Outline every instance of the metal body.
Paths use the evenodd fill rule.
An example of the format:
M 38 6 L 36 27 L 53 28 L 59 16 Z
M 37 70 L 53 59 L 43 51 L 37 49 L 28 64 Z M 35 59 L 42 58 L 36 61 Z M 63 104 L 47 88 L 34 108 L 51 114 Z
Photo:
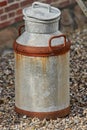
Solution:
M 59 17 L 55 18 L 57 19 L 53 19 L 49 22 L 45 20 L 45 21 L 40 22 L 36 19 L 31 22 L 25 20 L 25 32 L 18 38 L 14 44 L 15 56 L 15 102 L 16 110 L 17 112 L 26 114 L 32 117 L 37 116 L 35 117 L 44 118 L 55 118 L 64 116 L 68 114 L 69 112 L 69 60 L 69 55 L 70 43 L 66 38 L 61 32 L 57 30 L 58 26 L 58 21 Z M 29 26 L 30 24 L 31 23 L 32 26 Z
M 69 53 L 67 53 L 65 54 L 60 56 L 44 57 L 33 57 L 25 56 L 18 54 L 17 53 L 15 57 L 16 59 L 16 81 L 16 106 L 24 110 L 36 112 L 49 112 L 54 111 L 61 110 L 68 107 L 69 105 Z

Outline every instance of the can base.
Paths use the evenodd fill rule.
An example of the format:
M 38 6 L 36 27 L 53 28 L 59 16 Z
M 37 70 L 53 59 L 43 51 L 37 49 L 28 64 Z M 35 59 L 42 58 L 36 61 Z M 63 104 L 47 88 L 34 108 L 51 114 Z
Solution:
M 59 117 L 63 117 L 67 116 L 70 112 L 70 106 L 64 109 L 58 111 L 50 112 L 32 112 L 24 110 L 21 109 L 15 106 L 15 111 L 18 113 L 25 115 L 32 117 L 30 118 L 36 117 L 40 119 L 42 119 L 46 118 L 47 120 L 52 119 L 57 119 Z

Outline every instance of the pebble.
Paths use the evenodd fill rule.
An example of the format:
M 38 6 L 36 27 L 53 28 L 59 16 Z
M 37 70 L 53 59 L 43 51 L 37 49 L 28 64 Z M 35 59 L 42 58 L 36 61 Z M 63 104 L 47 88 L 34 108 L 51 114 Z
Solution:
M 0 96 L 2 93 L 3 87 L 2 89 L 0 86 Z
M 25 115 L 24 114 L 23 119 L 26 119 L 27 116 Z

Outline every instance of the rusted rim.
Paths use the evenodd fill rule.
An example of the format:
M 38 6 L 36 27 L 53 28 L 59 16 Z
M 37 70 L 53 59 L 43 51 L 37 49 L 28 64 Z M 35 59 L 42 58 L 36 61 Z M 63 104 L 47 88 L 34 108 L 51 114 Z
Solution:
M 70 50 L 70 45 L 71 45 L 69 41 L 65 44 L 67 45 L 65 47 L 63 43 L 63 45 L 59 45 L 58 47 L 54 46 L 52 48 L 48 47 L 33 47 L 29 46 L 21 45 L 15 42 L 14 45 L 14 49 L 16 53 L 21 54 L 27 56 L 37 56 L 41 57 L 46 56 L 55 56 L 64 54 Z
M 71 44 L 69 40 L 67 42 L 66 37 L 64 34 L 62 34 L 60 35 L 53 36 L 49 39 L 48 43 L 48 47 L 41 47 L 27 46 L 19 44 L 15 41 L 14 45 L 13 46 L 14 49 L 16 53 L 28 56 L 37 56 L 41 57 L 46 56 L 54 56 L 61 55 L 69 51 L 70 50 L 70 46 Z M 60 45 L 54 46 L 52 46 L 52 40 L 58 38 L 59 38 L 62 37 L 64 38 L 64 43 Z M 19 31 L 19 37 L 21 34 L 21 29 L 24 28 L 25 25 L 21 25 L 23 26 L 20 26 Z
M 70 106 L 64 109 L 56 111 L 50 112 L 32 112 L 24 110 L 21 109 L 15 106 L 15 111 L 18 113 L 29 116 L 33 118 L 34 117 L 36 117 L 40 119 L 44 119 L 45 118 L 49 120 L 50 119 L 55 119 L 59 117 L 63 117 L 67 116 L 70 112 Z
M 28 56 L 54 56 L 63 54 L 69 51 L 70 50 L 70 46 L 71 44 L 69 40 L 67 42 L 66 37 L 64 34 L 62 34 L 57 36 L 53 36 L 49 39 L 48 43 L 48 47 L 36 47 L 32 46 L 34 47 L 30 46 L 27 46 L 19 44 L 16 42 L 14 44 L 14 49 L 16 53 Z M 59 38 L 62 37 L 64 38 L 64 43 L 60 45 L 54 46 L 50 45 L 52 44 L 52 40 L 58 38 Z M 21 31 L 22 26 L 20 29 Z

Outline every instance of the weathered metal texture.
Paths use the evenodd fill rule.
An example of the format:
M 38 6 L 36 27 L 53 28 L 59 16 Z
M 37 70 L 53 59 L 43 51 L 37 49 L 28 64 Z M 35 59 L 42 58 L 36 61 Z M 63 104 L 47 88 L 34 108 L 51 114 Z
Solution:
M 15 53 L 15 79 L 15 104 L 17 108 L 27 111 L 36 112 L 53 112 L 65 109 L 65 108 L 69 107 L 69 52 L 66 53 L 66 54 L 58 56 L 46 57 L 30 57 L 18 54 Z
M 58 30 L 59 26 L 59 22 L 60 16 L 61 13 L 59 9 L 56 8 L 51 6 L 48 4 L 46 4 L 38 2 L 34 2 L 31 7 L 24 8 L 23 11 L 25 23 L 25 30 L 30 33 L 36 33 L 45 34 L 54 33 Z
M 43 34 L 38 33 L 40 32 L 36 33 L 30 33 L 25 30 L 24 33 L 21 34 L 16 40 L 17 43 L 21 45 L 24 45 L 28 47 L 28 46 L 31 47 L 48 47 L 49 45 L 49 39 L 50 41 L 51 37 L 56 36 L 61 36 L 59 38 L 55 38 L 52 42 L 53 47 L 54 46 L 57 46 L 63 44 L 64 44 L 64 38 L 65 36 L 59 31 L 56 32 L 55 30 L 55 33 Z M 39 30 L 43 30 L 43 28 L 39 28 Z M 21 32 L 20 28 L 19 30 L 19 34 Z
M 57 31 L 59 27 L 59 24 L 58 19 L 54 20 L 50 21 L 52 22 L 48 21 L 48 23 L 46 22 L 42 23 L 44 22 L 35 22 L 29 21 L 30 19 L 29 20 L 25 19 L 25 30 L 30 33 L 35 33 L 39 32 L 40 34 L 44 34 L 55 33 L 55 31 Z M 44 29 L 41 29 L 42 28 Z

